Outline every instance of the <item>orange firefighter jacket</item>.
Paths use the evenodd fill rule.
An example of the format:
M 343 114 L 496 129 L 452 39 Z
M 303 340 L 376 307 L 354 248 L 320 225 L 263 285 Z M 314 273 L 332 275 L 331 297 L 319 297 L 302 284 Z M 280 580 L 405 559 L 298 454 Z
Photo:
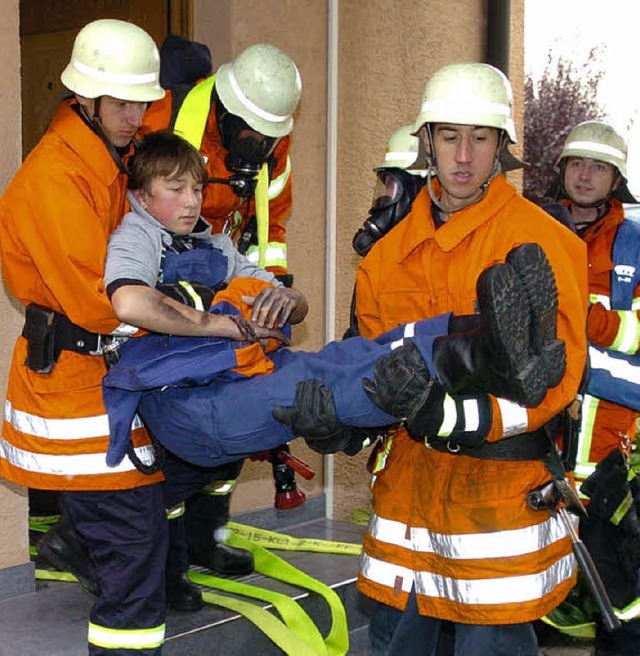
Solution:
M 611 279 L 614 267 L 612 257 L 614 240 L 624 217 L 624 210 L 621 201 L 611 199 L 610 209 L 604 217 L 586 230 L 583 235 L 588 251 L 588 279 L 591 304 L 589 310 L 587 326 L 589 342 L 602 348 L 629 354 L 636 353 L 640 347 L 640 287 L 636 287 L 631 310 L 612 310 L 610 301 L 611 291 Z M 596 465 L 614 448 L 619 448 L 629 455 L 635 435 L 638 412 L 626 407 L 585 393 L 582 405 L 582 413 L 575 478 L 577 483 L 584 481 L 594 470 Z
M 268 193 L 269 201 L 269 232 L 266 259 L 263 267 L 276 275 L 287 274 L 286 230 L 286 220 L 291 212 L 292 196 L 290 153 L 290 137 L 286 136 L 279 141 L 273 154 L 276 163 L 270 174 Z M 254 196 L 245 200 L 236 195 L 229 185 L 217 182 L 210 182 L 205 188 L 203 193 L 202 214 L 209 222 L 215 232 L 227 232 L 235 242 L 239 237 L 256 211 Z M 233 174 L 226 168 L 225 161 L 228 152 L 222 144 L 216 118 L 216 105 L 213 101 L 210 106 L 202 141 L 200 151 L 207 159 L 207 170 L 210 178 L 229 179 Z M 169 128 L 171 124 L 172 106 L 172 94 L 169 90 L 164 99 L 153 103 L 143 119 L 141 135 L 156 130 Z M 252 249 L 246 254 L 252 262 Z M 257 248 L 254 253 L 257 258 Z
M 15 175 L 0 200 L 0 249 L 3 278 L 10 291 L 24 306 L 34 303 L 67 315 L 72 322 L 89 331 L 106 335 L 123 328 L 114 313 L 102 283 L 108 238 L 123 217 L 126 207 L 126 177 L 120 172 L 101 139 L 90 130 L 66 102 L 59 107 L 48 130 Z M 101 381 L 106 371 L 102 356 L 63 351 L 50 374 L 39 374 L 26 367 L 27 341 L 20 335 L 15 346 L 9 376 L 0 449 L 0 476 L 16 483 L 34 488 L 66 490 L 109 490 L 134 488 L 159 481 L 162 475 L 144 475 L 137 470 L 128 457 L 117 467 L 108 468 L 105 459 L 109 438 L 107 413 L 102 401 Z M 131 435 L 139 458 L 147 465 L 154 460 L 147 433 L 138 422 Z
M 576 580 L 576 565 L 566 527 L 546 511 L 533 511 L 526 505 L 525 494 L 551 478 L 542 461 L 500 461 L 474 458 L 435 450 L 411 439 L 402 427 L 395 434 L 383 468 L 373 482 L 373 513 L 365 540 L 358 587 L 365 595 L 402 610 L 414 585 L 420 614 L 470 624 L 500 624 L 531 621 L 544 615 L 562 601 Z M 540 428 L 573 400 L 579 384 L 586 358 L 585 324 L 587 303 L 586 250 L 580 239 L 518 194 L 502 175 L 491 181 L 485 198 L 454 214 L 436 232 L 427 186 L 418 195 L 408 216 L 374 246 L 357 268 L 357 313 L 361 335 L 372 338 L 399 324 L 452 311 L 459 314 L 473 314 L 476 302 L 476 281 L 481 271 L 504 260 L 511 248 L 526 242 L 539 242 L 548 257 L 558 283 L 558 336 L 566 342 L 567 364 L 565 376 L 557 387 L 549 390 L 540 406 L 526 409 L 504 399 L 491 398 L 493 414 L 489 442 Z

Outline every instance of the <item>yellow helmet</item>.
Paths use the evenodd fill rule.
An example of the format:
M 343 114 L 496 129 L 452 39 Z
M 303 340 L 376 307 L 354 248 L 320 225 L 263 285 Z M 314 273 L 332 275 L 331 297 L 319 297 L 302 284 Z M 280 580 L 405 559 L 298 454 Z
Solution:
M 626 161 L 627 157 L 627 145 L 625 139 L 611 126 L 601 121 L 586 121 L 577 125 L 571 130 L 566 139 L 557 163 L 559 164 L 562 159 L 569 157 L 589 158 L 610 164 L 616 168 L 623 178 L 627 179 Z
M 257 44 L 244 50 L 233 62 L 224 64 L 217 70 L 215 85 L 220 100 L 229 112 L 240 117 L 252 128 L 263 135 L 276 138 L 288 135 L 293 129 L 293 114 L 301 97 L 301 79 L 298 69 L 292 60 L 278 48 L 269 44 Z
M 415 133 L 426 123 L 443 123 L 491 127 L 505 131 L 511 143 L 517 142 L 513 117 L 513 96 L 511 86 L 506 76 L 499 70 L 487 64 L 477 63 L 460 63 L 446 66 L 440 69 L 431 77 L 426 85 L 421 109 L 415 124 Z
M 125 101 L 138 102 L 149 102 L 163 98 L 165 94 L 159 83 L 160 58 L 158 50 L 152 38 L 141 28 L 131 23 L 113 19 L 102 19 L 91 22 L 81 29 L 75 40 L 70 61 L 61 76 L 62 83 L 73 92 L 88 99 L 106 95 Z

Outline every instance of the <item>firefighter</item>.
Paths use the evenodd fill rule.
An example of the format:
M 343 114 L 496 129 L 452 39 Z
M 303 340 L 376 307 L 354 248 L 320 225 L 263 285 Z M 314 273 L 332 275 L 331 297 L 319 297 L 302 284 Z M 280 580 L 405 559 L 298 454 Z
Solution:
M 145 116 L 141 133 L 170 127 L 201 151 L 206 158 L 209 181 L 203 192 L 202 214 L 215 232 L 226 232 L 250 261 L 273 273 L 287 286 L 293 285 L 293 276 L 288 272 L 284 222 L 290 213 L 292 200 L 290 149 L 290 134 L 293 128 L 293 115 L 301 96 L 301 81 L 298 69 L 292 60 L 277 47 L 267 44 L 256 44 L 241 52 L 233 62 L 222 64 L 214 74 L 200 80 L 198 84 L 175 84 L 162 102 L 154 104 Z M 183 518 L 178 520 L 186 527 L 186 536 L 172 524 L 172 544 L 188 538 L 191 563 L 206 567 L 221 576 L 249 574 L 254 568 L 253 557 L 249 552 L 225 544 L 226 525 L 230 515 L 230 500 L 244 461 L 237 461 L 213 471 L 203 491 L 187 499 Z M 171 80 L 191 82 L 194 76 L 205 71 L 210 62 L 207 51 L 191 47 L 190 56 L 171 61 Z M 165 472 L 172 480 L 199 474 L 170 459 Z M 200 606 L 191 596 L 199 597 L 194 585 L 182 599 L 176 598 L 173 606 L 192 611 Z M 170 55 L 166 46 L 163 52 L 166 56 L 162 68 L 167 69 Z M 188 70 L 180 70 L 180 61 L 188 65 Z
M 446 312 L 473 313 L 477 299 L 476 282 L 481 272 L 499 262 L 518 272 L 530 298 L 532 316 L 544 316 L 540 333 L 532 336 L 541 356 L 538 373 L 553 384 L 539 402 L 529 407 L 473 389 L 471 393 L 443 394 L 441 382 L 425 376 L 404 347 L 397 348 L 379 368 L 374 380 L 364 383 L 372 399 L 383 409 L 404 404 L 404 421 L 380 446 L 372 489 L 373 507 L 358 580 L 359 590 L 372 601 L 370 632 L 374 654 L 433 653 L 443 620 L 454 622 L 456 655 L 506 654 L 538 655 L 532 622 L 560 603 L 576 581 L 576 565 L 567 528 L 552 513 L 529 510 L 525 495 L 558 474 L 559 462 L 550 436 L 554 417 L 575 397 L 586 359 L 585 321 L 587 304 L 586 251 L 578 238 L 543 211 L 521 197 L 501 172 L 512 157 L 506 148 L 515 141 L 511 87 L 503 73 L 486 64 L 466 63 L 444 66 L 429 79 L 415 129 L 428 156 L 428 178 L 405 219 L 374 245 L 357 269 L 356 310 L 361 335 L 372 338 L 397 324 Z M 475 369 L 464 339 L 458 352 L 452 347 L 444 360 L 452 369 Z M 541 251 L 548 259 L 558 287 L 557 306 L 552 289 L 537 276 Z M 505 336 L 529 319 L 517 311 Z M 566 363 L 559 380 L 552 380 L 553 368 Z M 557 348 L 556 341 L 564 341 L 566 350 Z
M 0 463 L 1 477 L 33 489 L 61 491 L 62 522 L 71 526 L 89 553 L 100 588 L 90 613 L 88 632 L 89 654 L 160 653 L 165 631 L 164 571 L 167 546 L 167 525 L 160 481 L 149 437 L 139 424 L 133 427 L 131 452 L 115 469 L 105 465 L 109 431 L 100 383 L 106 371 L 102 350 L 114 336 L 131 333 L 114 315 L 102 283 L 108 235 L 116 229 L 127 207 L 125 170 L 122 159 L 128 152 L 148 104 L 165 96 L 159 84 L 159 53 L 150 35 L 131 23 L 108 19 L 89 23 L 77 34 L 69 63 L 60 77 L 71 97 L 61 102 L 48 129 L 8 185 L 0 201 L 0 248 L 4 281 L 11 293 L 25 306 L 25 326 L 15 345 L 8 381 Z
M 636 654 L 640 634 L 640 536 L 637 513 L 640 496 L 629 462 L 640 407 L 636 379 L 628 373 L 640 365 L 640 318 L 637 308 L 640 301 L 640 225 L 625 217 L 624 203 L 637 203 L 627 188 L 627 145 L 624 138 L 610 125 L 597 121 L 586 121 L 575 126 L 568 135 L 557 163 L 558 172 L 555 193 L 561 207 L 568 209 L 576 231 L 587 245 L 590 301 L 587 323 L 590 363 L 585 392 L 574 403 L 574 417 L 579 420 L 575 477 L 587 505 L 589 516 L 580 520 L 581 535 L 595 562 L 611 600 L 623 620 L 622 629 L 609 634 L 599 623 L 596 627 L 596 654 L 600 656 Z

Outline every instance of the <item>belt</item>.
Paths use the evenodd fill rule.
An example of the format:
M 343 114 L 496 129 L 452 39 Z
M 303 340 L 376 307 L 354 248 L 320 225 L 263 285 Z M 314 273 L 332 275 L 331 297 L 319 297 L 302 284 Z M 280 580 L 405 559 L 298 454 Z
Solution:
M 71 322 L 65 315 L 57 313 L 55 329 L 55 338 L 58 349 L 68 350 L 87 355 L 102 355 L 102 342 L 105 337 L 101 334 L 90 332 Z
M 463 455 L 482 459 L 501 460 L 542 460 L 550 453 L 552 444 L 545 428 L 503 439 L 496 442 L 485 442 L 477 447 L 469 447 L 449 441 L 435 438 L 427 442 L 427 446 L 436 450 L 454 455 Z

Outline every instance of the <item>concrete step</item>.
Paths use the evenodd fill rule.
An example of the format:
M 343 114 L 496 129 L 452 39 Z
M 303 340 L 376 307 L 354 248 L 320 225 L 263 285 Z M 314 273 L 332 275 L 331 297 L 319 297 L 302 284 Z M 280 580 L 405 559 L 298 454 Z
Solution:
M 76 584 L 57 582 L 38 582 L 36 592 L 0 602 L 0 656 L 86 656 L 87 621 L 93 598 Z M 259 629 L 242 617 L 223 608 L 208 605 L 199 612 L 187 614 L 169 611 L 167 617 L 167 636 L 163 656 L 210 656 L 214 644 L 215 652 L 233 656 L 250 653 L 254 656 L 269 656 L 283 653 Z M 353 638 L 353 645 L 348 653 L 352 656 L 368 656 L 368 642 L 366 638 L 367 615 L 364 603 L 354 587 L 359 557 L 318 553 L 273 551 L 303 571 L 333 588 L 341 599 L 346 610 L 349 629 Z M 331 620 L 328 604 L 319 595 L 255 574 L 237 580 L 284 593 L 297 600 L 314 621 L 324 636 L 329 632 Z M 282 529 L 293 536 L 361 543 L 363 527 L 324 519 L 316 519 Z M 267 603 L 252 601 L 268 608 Z

